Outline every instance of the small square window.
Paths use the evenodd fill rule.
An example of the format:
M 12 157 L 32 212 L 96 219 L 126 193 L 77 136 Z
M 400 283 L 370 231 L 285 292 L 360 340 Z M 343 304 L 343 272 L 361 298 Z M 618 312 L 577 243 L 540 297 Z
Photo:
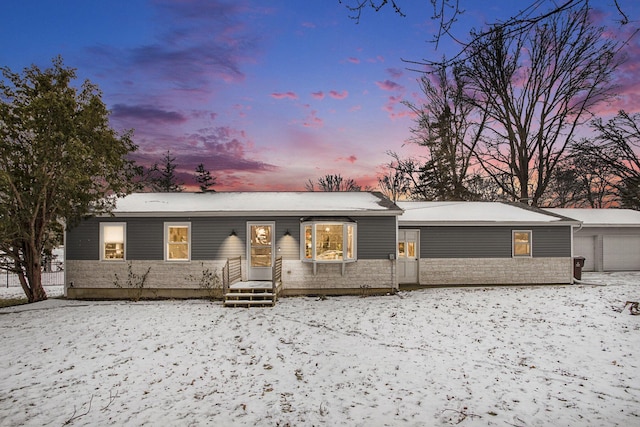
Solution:
M 524 231 L 516 230 L 512 232 L 513 252 L 513 257 L 532 257 L 532 231 Z
M 125 260 L 125 247 L 126 225 L 125 223 L 100 223 L 101 258 L 102 260 L 115 261 L 121 261 Z
M 191 238 L 190 227 L 190 223 L 165 223 L 165 248 L 166 246 L 165 259 L 168 261 L 190 261 L 190 242 Z

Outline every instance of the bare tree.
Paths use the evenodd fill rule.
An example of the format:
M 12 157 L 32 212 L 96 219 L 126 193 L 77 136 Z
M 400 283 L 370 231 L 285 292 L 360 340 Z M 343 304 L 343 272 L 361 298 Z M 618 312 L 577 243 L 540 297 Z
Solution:
M 443 64 L 436 67 L 433 74 L 423 76 L 419 81 L 421 90 L 426 98 L 424 104 L 417 106 L 405 100 L 404 104 L 410 108 L 415 115 L 415 125 L 411 130 L 413 137 L 408 141 L 425 148 L 425 162 L 422 167 L 423 181 L 428 181 L 435 194 L 434 200 L 465 200 L 473 198 L 466 186 L 466 182 L 480 137 L 486 124 L 488 112 L 477 108 L 467 95 L 468 85 L 459 66 L 448 67 Z
M 573 139 L 577 128 L 591 117 L 591 108 L 608 97 L 612 88 L 610 79 L 619 62 L 618 53 L 619 45 L 613 40 L 604 37 L 603 29 L 590 24 L 588 5 L 582 5 L 541 21 L 528 31 L 513 36 L 502 31 L 493 31 L 478 39 L 471 47 L 466 73 L 472 83 L 476 105 L 484 111 L 492 121 L 478 151 L 481 166 L 512 200 L 530 201 L 536 206 L 549 184 L 555 168 Z
M 344 178 L 339 174 L 329 174 L 322 177 L 318 178 L 317 183 L 319 189 L 318 191 L 332 192 L 347 191 L 361 191 L 362 187 L 356 183 L 352 178 Z M 316 191 L 314 183 L 310 178 L 304 187 L 309 191 Z
M 617 204 L 619 198 L 615 190 L 610 183 L 616 180 L 612 167 L 591 153 L 580 149 L 586 145 L 591 145 L 590 141 L 583 140 L 570 148 L 567 156 L 559 162 L 554 171 L 548 187 L 539 204 L 546 207 L 579 207 L 602 208 Z
M 560 15 L 574 8 L 589 7 L 589 0 L 570 0 L 558 1 L 533 0 L 511 17 L 493 23 L 487 30 L 478 32 L 472 35 L 471 40 L 465 42 L 455 35 L 454 27 L 460 16 L 465 12 L 463 8 L 465 1 L 461 0 L 424 0 L 425 4 L 430 4 L 432 12 L 431 19 L 436 23 L 434 32 L 431 42 L 438 48 L 440 42 L 443 37 L 451 39 L 460 46 L 460 50 L 449 59 L 448 63 L 452 64 L 463 58 L 470 46 L 494 32 L 498 32 L 510 36 L 516 36 L 527 32 L 540 23 L 556 15 Z M 369 9 L 379 12 L 391 7 L 399 17 L 407 17 L 403 10 L 402 0 L 338 0 L 339 4 L 343 4 L 349 12 L 349 17 L 359 24 L 364 10 Z M 624 0 L 613 0 L 620 25 L 627 25 L 630 21 L 625 11 Z M 422 65 L 433 63 L 425 60 L 421 62 L 413 61 L 408 62 Z
M 410 187 L 410 181 L 404 172 L 399 167 L 399 160 L 394 160 L 385 165 L 385 173 L 379 176 L 378 177 L 378 186 L 381 192 L 387 197 L 394 202 L 407 195 Z
M 387 154 L 395 159 L 389 163 L 389 168 L 394 170 L 393 174 L 396 175 L 403 188 L 404 195 L 410 199 L 419 200 L 434 200 L 437 196 L 436 192 L 433 188 L 433 183 L 428 181 L 429 176 L 424 173 L 424 166 L 422 162 L 417 159 L 411 157 L 402 159 L 397 153 L 388 150 Z
M 612 177 L 608 179 L 607 185 L 615 191 L 621 203 L 626 206 L 633 207 L 640 207 L 640 163 L 638 152 L 640 148 L 640 113 L 633 115 L 620 111 L 615 117 L 606 122 L 599 119 L 593 120 L 592 125 L 597 134 L 595 140 L 584 140 L 574 146 L 574 151 L 584 158 L 591 159 L 592 163 L 598 162 L 608 169 Z

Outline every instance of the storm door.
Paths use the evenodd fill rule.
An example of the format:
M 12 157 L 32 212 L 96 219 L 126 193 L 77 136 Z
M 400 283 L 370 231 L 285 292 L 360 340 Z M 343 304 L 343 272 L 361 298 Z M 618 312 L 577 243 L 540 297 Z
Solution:
M 418 284 L 419 244 L 419 230 L 400 229 L 398 232 L 398 256 L 397 260 L 398 276 L 398 282 L 402 284 Z
M 249 237 L 247 247 L 248 273 L 248 280 L 272 280 L 273 251 L 275 232 L 275 222 L 247 222 L 247 236 Z

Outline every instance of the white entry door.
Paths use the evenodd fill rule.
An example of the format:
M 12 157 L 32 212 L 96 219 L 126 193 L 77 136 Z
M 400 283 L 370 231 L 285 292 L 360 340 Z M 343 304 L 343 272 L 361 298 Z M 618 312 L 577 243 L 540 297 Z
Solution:
M 402 229 L 398 231 L 398 256 L 397 260 L 398 276 L 398 282 L 401 284 L 418 284 L 419 246 L 419 230 L 414 230 Z
M 247 247 L 248 272 L 247 274 L 248 280 L 272 280 L 273 251 L 275 234 L 275 222 L 247 222 L 247 234 L 248 238 Z

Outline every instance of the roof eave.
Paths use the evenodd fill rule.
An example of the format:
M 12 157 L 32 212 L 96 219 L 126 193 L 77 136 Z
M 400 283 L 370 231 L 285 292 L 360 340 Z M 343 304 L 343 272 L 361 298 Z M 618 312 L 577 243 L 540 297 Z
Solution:
M 278 216 L 282 217 L 331 216 L 369 216 L 373 217 L 378 216 L 398 216 L 402 214 L 402 210 L 387 210 L 381 211 L 359 210 L 337 211 L 261 211 L 242 210 L 244 211 L 176 211 L 164 212 L 160 211 L 146 212 L 132 211 L 134 212 L 118 211 L 114 211 L 110 213 L 102 216 L 121 217 L 148 217 L 152 218 L 165 217 L 217 217 L 242 216 L 249 216 L 253 217 L 258 216 L 268 217 Z
M 409 220 L 402 220 L 401 217 L 398 221 L 398 226 L 480 226 L 484 227 L 507 226 L 516 226 L 520 227 L 535 226 L 579 226 L 581 222 L 575 221 L 556 221 L 552 222 L 538 221 L 460 221 L 431 221 Z

